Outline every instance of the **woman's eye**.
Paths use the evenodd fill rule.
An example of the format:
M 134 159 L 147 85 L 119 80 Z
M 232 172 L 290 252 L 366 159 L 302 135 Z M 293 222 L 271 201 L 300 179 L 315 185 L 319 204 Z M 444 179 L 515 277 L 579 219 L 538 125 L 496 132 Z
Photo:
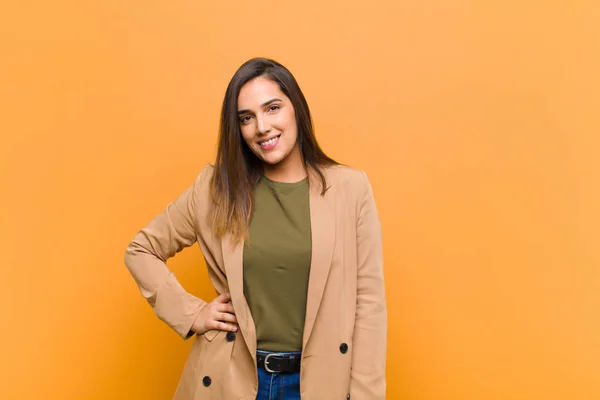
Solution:
M 278 105 L 272 105 L 269 107 L 269 111 L 275 111 L 279 109 L 281 107 Z
M 241 118 L 240 117 L 240 122 L 243 124 L 245 124 L 249 122 L 251 117 L 249 116 L 245 116 Z

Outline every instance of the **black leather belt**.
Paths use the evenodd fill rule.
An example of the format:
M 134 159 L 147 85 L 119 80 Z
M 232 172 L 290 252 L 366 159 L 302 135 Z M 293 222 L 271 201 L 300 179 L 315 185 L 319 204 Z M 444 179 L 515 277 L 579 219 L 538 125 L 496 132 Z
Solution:
M 284 355 L 277 353 L 262 354 L 258 353 L 257 356 L 257 364 L 259 368 L 263 368 L 270 373 L 291 372 L 296 372 L 300 371 L 301 359 L 301 355 Z

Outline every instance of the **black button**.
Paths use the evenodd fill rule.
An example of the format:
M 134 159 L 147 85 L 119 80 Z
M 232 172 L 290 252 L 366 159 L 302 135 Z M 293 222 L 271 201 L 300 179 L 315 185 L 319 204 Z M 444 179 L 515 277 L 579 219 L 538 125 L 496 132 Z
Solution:
M 350 400 L 350 394 L 347 395 L 347 400 Z
M 210 377 L 209 376 L 205 376 L 202 381 L 204 386 L 207 387 L 211 385 L 211 381 L 212 382 Z
M 339 348 L 341 353 L 344 354 L 346 354 L 348 350 L 348 345 L 346 343 L 342 343 Z
M 229 342 L 235 341 L 234 340 L 236 336 L 236 333 L 231 331 L 229 331 L 226 336 L 226 340 Z

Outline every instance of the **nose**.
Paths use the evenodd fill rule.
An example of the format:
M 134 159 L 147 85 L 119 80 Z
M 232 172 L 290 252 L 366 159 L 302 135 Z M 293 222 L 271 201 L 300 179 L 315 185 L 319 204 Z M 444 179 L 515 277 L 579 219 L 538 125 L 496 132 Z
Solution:
M 259 134 L 263 135 L 269 132 L 270 130 L 270 126 L 266 120 L 265 117 L 261 116 L 257 116 L 256 119 L 257 125 L 256 123 L 257 131 Z

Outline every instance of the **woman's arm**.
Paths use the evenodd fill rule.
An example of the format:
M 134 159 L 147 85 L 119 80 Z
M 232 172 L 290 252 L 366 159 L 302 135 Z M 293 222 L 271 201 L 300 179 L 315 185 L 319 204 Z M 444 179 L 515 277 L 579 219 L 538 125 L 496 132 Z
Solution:
M 380 223 L 370 183 L 367 177 L 363 172 L 363 186 L 362 195 L 359 201 L 359 216 L 357 222 L 357 254 L 358 264 L 357 287 L 357 303 L 353 342 L 350 394 L 351 398 L 375 400 L 385 399 L 386 385 L 385 375 L 386 363 L 387 316 L 384 284 L 381 230 Z
M 196 234 L 194 226 L 195 204 L 195 194 L 200 185 L 205 184 L 208 168 L 204 168 L 193 185 L 182 194 L 135 236 L 125 252 L 125 263 L 135 280 L 142 294 L 151 306 L 158 317 L 172 328 L 182 337 L 187 339 L 193 335 L 192 326 L 206 302 L 190 294 L 180 285 L 175 276 L 166 266 L 166 260 L 185 248 L 195 243 L 196 239 Z

